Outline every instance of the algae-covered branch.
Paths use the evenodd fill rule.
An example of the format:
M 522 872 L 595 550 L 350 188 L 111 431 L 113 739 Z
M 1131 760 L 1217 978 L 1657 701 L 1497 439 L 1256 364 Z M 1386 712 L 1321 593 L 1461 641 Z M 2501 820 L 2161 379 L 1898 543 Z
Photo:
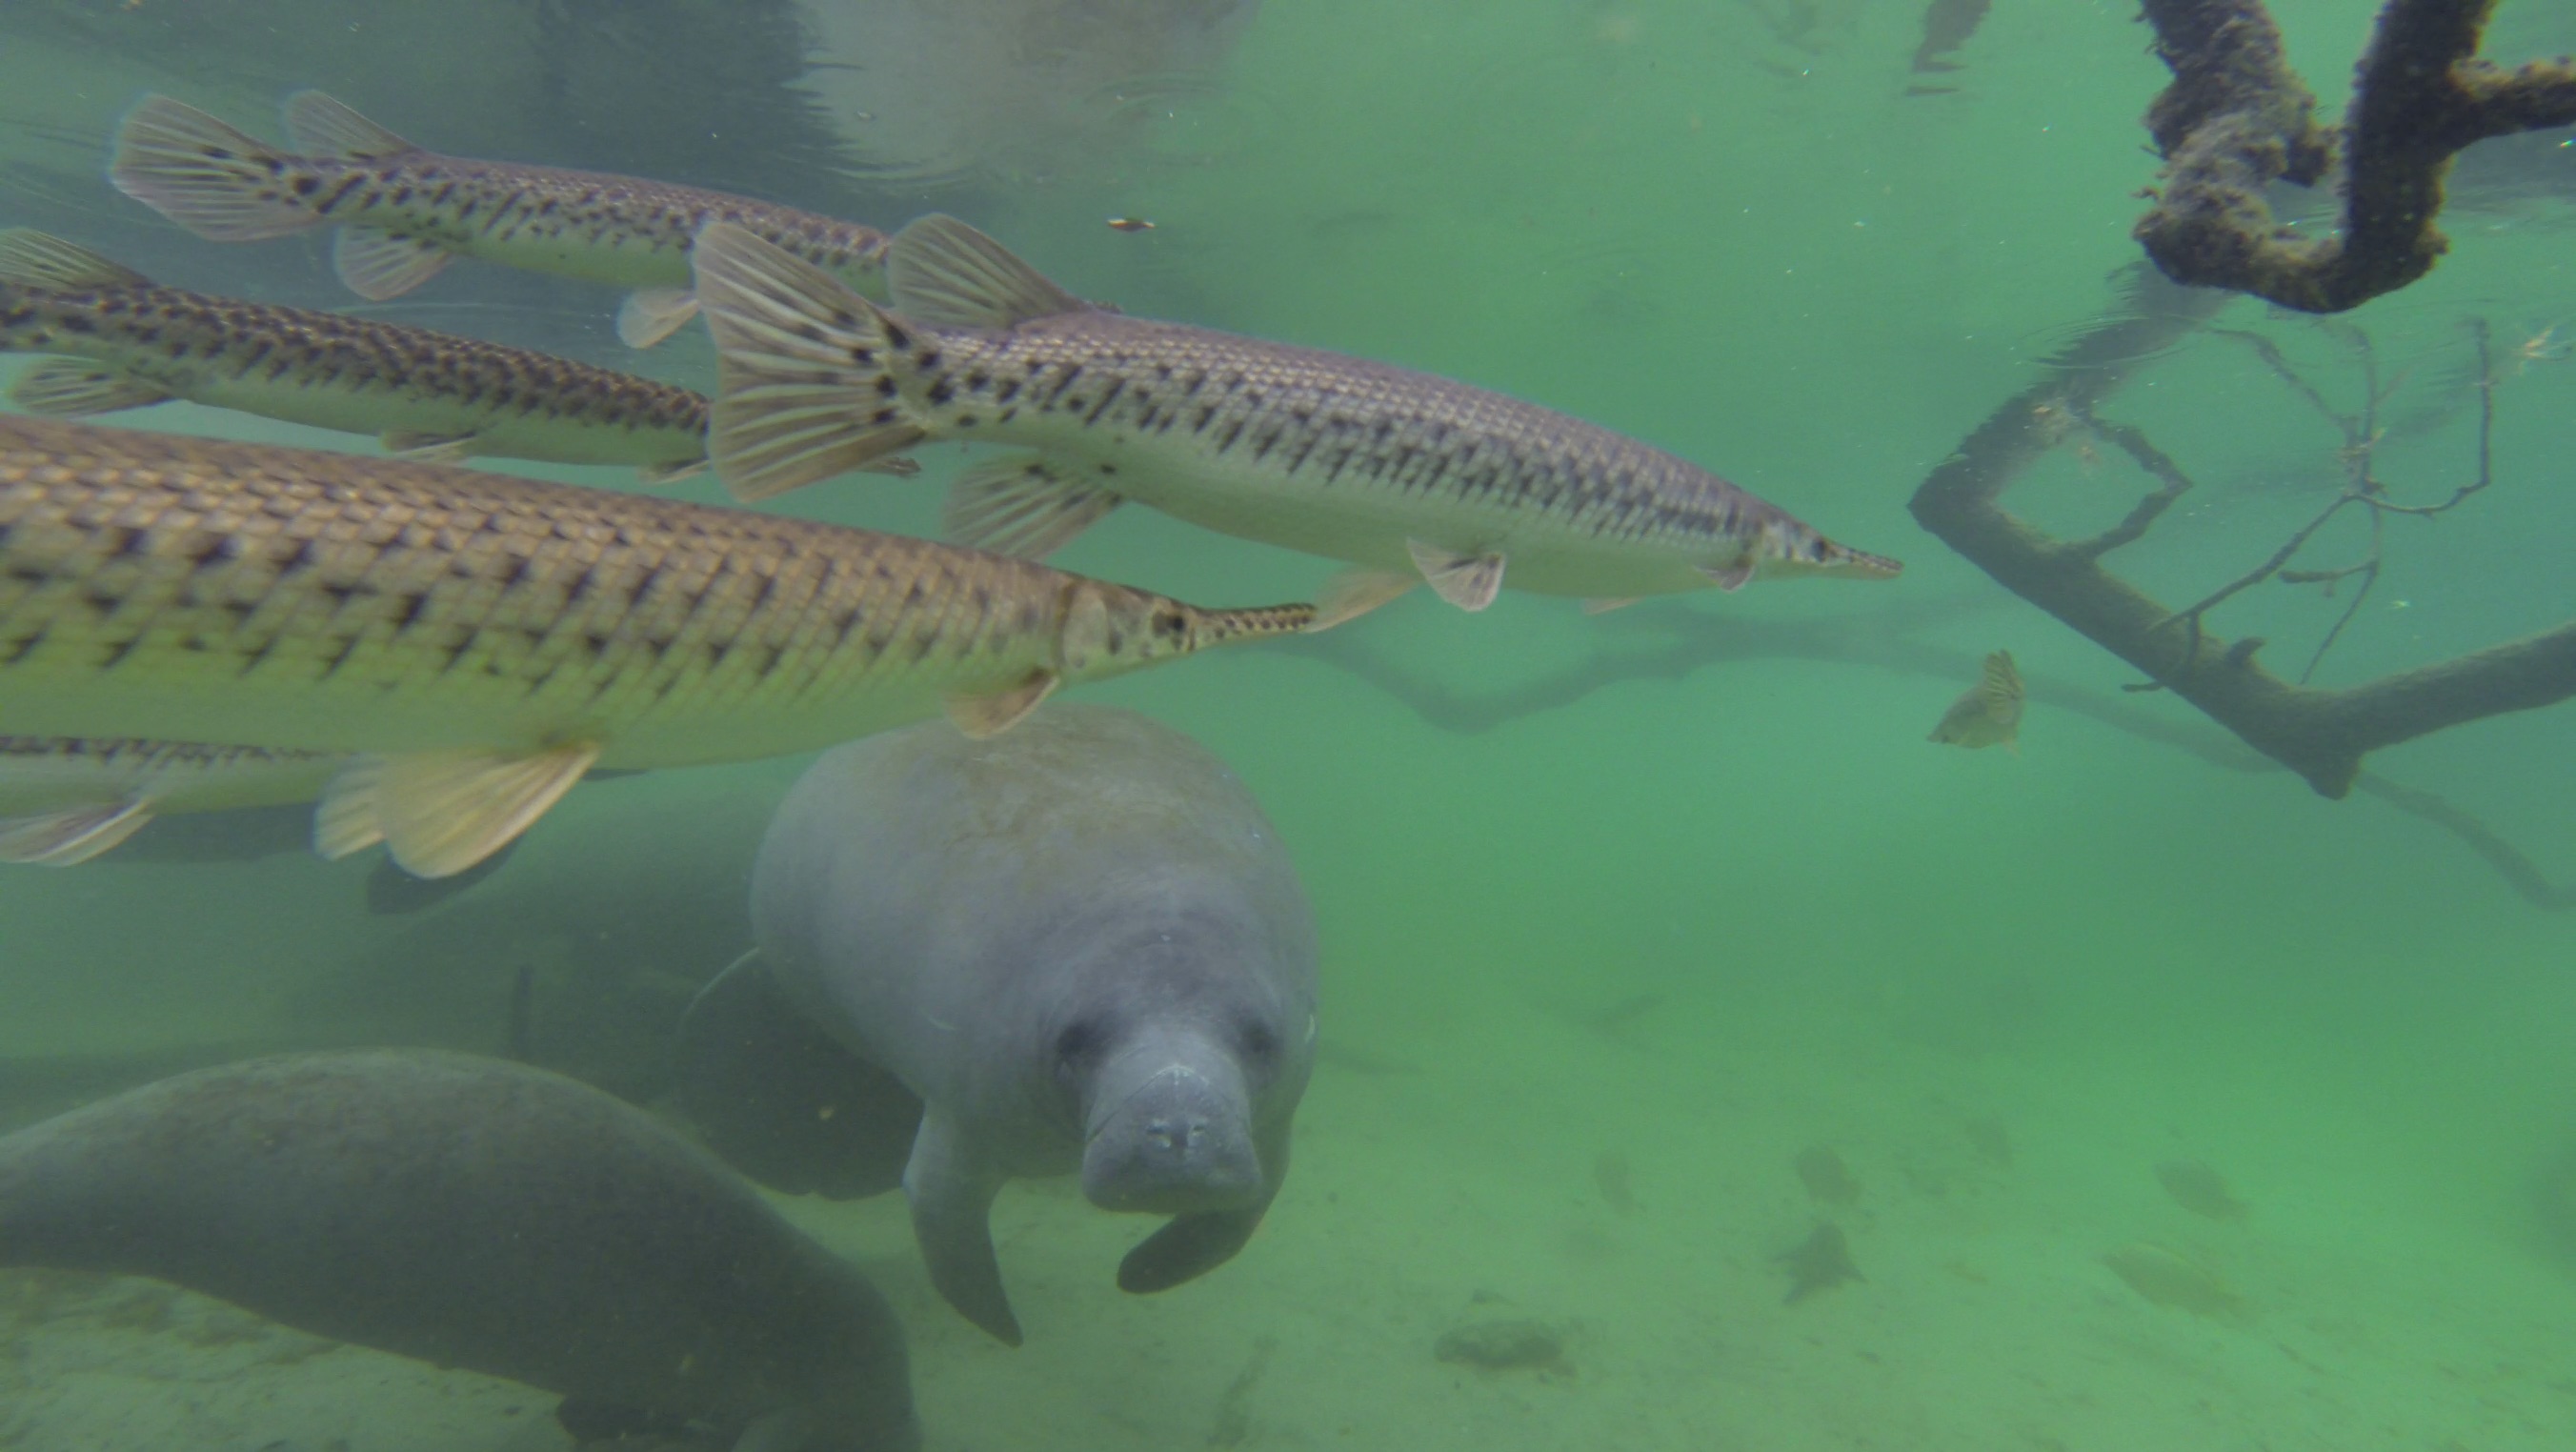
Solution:
M 2393 0 L 2382 12 L 2341 127 L 2322 126 L 2314 117 L 2315 99 L 2288 63 L 2278 28 L 2260 0 L 2145 0 L 2143 10 L 2175 79 L 2147 114 L 2147 124 L 2166 163 L 2156 205 L 2138 222 L 2135 234 L 2155 263 L 2177 282 L 2242 291 L 2302 312 L 2339 312 L 2406 285 L 2428 272 L 2449 244 L 2436 224 L 2452 157 L 2479 140 L 2576 123 L 2576 59 L 2534 60 L 2508 70 L 2475 55 L 2496 0 Z M 2310 187 L 2335 177 L 2343 198 L 2339 227 L 2327 235 L 2308 236 L 2276 221 L 2264 189 L 2278 180 Z

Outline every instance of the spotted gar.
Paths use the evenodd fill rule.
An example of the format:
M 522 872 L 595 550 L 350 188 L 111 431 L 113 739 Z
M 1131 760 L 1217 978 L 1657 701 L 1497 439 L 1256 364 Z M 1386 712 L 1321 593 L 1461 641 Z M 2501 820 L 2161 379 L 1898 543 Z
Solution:
M 1449 602 L 1482 610 L 1502 586 L 1591 598 L 1598 609 L 1646 596 L 1802 573 L 1890 578 L 1900 563 L 1850 549 L 1689 461 L 1575 418 L 1458 382 L 1346 356 L 1121 314 L 1076 299 L 971 226 L 937 215 L 908 225 L 889 248 L 890 310 L 855 294 L 827 273 L 730 224 L 711 224 L 694 249 L 699 291 L 721 360 L 708 449 L 719 477 L 741 497 L 766 497 L 936 439 L 1009 443 L 1027 449 L 972 469 L 955 484 L 947 516 L 955 539 L 1042 557 L 1128 498 L 1226 533 L 1353 562 L 1323 602 L 1324 624 L 1370 609 L 1425 579 Z
M 418 287 L 458 256 L 636 289 L 619 315 L 619 333 L 632 346 L 649 348 L 694 315 L 687 257 L 697 231 L 714 219 L 737 224 L 859 288 L 881 288 L 886 235 L 874 228 L 743 197 L 637 178 L 445 156 L 426 151 L 319 91 L 290 95 L 283 116 L 296 152 L 272 147 L 206 113 L 164 96 L 149 96 L 127 116 L 118 133 L 109 179 L 122 191 L 209 241 L 256 241 L 338 223 L 334 260 L 341 279 L 361 296 L 382 301 Z
M 0 736 L 0 862 L 66 866 L 84 862 L 113 849 L 157 816 L 313 802 L 348 761 L 342 753 L 151 740 Z
M 28 412 L 74 418 L 180 399 L 310 426 L 378 435 L 389 452 L 447 462 L 482 454 L 559 463 L 635 464 L 648 482 L 666 482 L 703 469 L 707 400 L 690 390 L 535 352 L 386 322 L 216 297 L 170 288 L 67 241 L 29 229 L 0 230 L 0 351 L 49 355 L 19 375 L 8 396 Z M 910 460 L 895 460 L 892 472 L 912 473 Z
M 0 734 L 214 741 L 359 754 L 324 795 L 316 841 L 332 856 L 384 840 L 407 871 L 430 878 L 461 870 L 516 836 L 592 766 L 647 767 L 751 759 L 815 748 L 942 712 L 977 734 L 1004 729 L 1062 683 L 1103 678 L 1217 645 L 1297 631 L 1313 619 L 1309 605 L 1217 611 L 999 556 L 856 529 L 435 466 L 0 416 Z

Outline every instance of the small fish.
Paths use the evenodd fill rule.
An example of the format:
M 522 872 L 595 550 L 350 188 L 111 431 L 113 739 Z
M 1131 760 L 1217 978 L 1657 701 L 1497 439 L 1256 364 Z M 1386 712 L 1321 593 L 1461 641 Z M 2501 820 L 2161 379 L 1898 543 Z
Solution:
M 213 740 L 355 754 L 324 790 L 314 840 L 332 858 L 384 841 L 403 869 L 423 878 L 460 873 L 521 833 L 591 768 L 678 765 L 789 755 L 944 712 L 972 735 L 1005 730 L 1062 684 L 1104 678 L 1219 645 L 1300 631 L 1314 618 L 1311 605 L 1216 611 L 1002 557 L 864 530 L 414 463 L 0 416 L 0 731 L 23 736 Z
M 1808 1238 L 1795 1247 L 1772 1257 L 1787 1268 L 1791 1282 L 1783 1303 L 1796 1304 L 1810 1296 L 1848 1282 L 1865 1280 L 1852 1260 L 1845 1232 L 1832 1222 L 1819 1222 Z
M 345 284 L 367 299 L 384 300 L 417 288 L 459 255 L 530 270 L 635 288 L 619 312 L 618 333 L 631 347 L 650 348 L 696 314 L 687 259 L 697 232 L 713 219 L 738 225 L 860 289 L 880 289 L 887 236 L 873 228 L 742 197 L 635 178 L 444 156 L 426 151 L 319 91 L 290 95 L 283 110 L 295 153 L 270 146 L 201 111 L 157 94 L 139 103 L 119 128 L 109 178 L 120 190 L 209 241 L 256 241 L 338 223 L 334 266 Z
M 1986 656 L 1980 683 L 1964 692 L 1952 703 L 1927 739 L 1933 743 L 1958 745 L 1972 750 L 2000 744 L 2018 755 L 2017 734 L 2025 703 L 2025 688 L 2009 651 L 1998 650 Z
M 1910 67 L 1917 74 L 1953 73 L 1961 68 L 1948 57 L 1971 39 L 1990 10 L 1991 0 L 1930 0 L 1921 20 L 1922 37 Z M 1925 91 L 1909 88 L 1907 94 L 1921 94 Z
M 1107 225 L 1113 230 L 1130 233 L 1154 230 L 1157 225 L 1151 220 L 1130 216 L 1108 218 Z
M 1794 1161 L 1794 1168 L 1811 1198 L 1821 1203 L 1847 1209 L 1858 1201 L 1863 1189 L 1839 1153 L 1829 1146 L 1815 1145 L 1801 1152 Z
M 2205 1163 L 2198 1161 L 2167 1161 L 2154 1166 L 2154 1174 L 2160 1184 L 2178 1205 L 2198 1215 L 2221 1221 L 2241 1221 L 2247 1217 L 2248 1207 L 2234 1192 L 2220 1173 Z
M 2174 1247 L 2153 1241 L 2140 1241 L 2103 1254 L 2101 1262 L 2141 1297 L 2155 1304 L 2218 1320 L 2239 1320 L 2245 1315 L 2246 1300 L 2200 1259 Z
M 80 864 L 112 850 L 158 816 L 315 802 L 348 759 L 341 753 L 149 740 L 0 736 L 0 862 L 56 866 Z
M 1073 297 L 973 227 L 936 214 L 906 226 L 887 252 L 894 310 L 880 309 L 825 272 L 728 223 L 709 226 L 692 254 L 721 370 L 708 447 L 719 477 L 740 499 L 766 498 L 929 440 L 1007 442 L 1027 449 L 973 467 L 953 486 L 946 517 L 952 539 L 1010 554 L 1043 558 L 1130 498 L 1206 528 L 1355 563 L 1328 591 L 1318 624 L 1348 620 L 1427 581 L 1451 605 L 1481 611 L 1508 580 L 1515 588 L 1608 601 L 1705 588 L 1733 591 L 1758 576 L 1812 574 L 1891 578 L 1898 562 L 1848 549 L 1690 462 L 1566 415 L 1444 379 L 1350 357 L 1115 313 Z
M 310 426 L 372 434 L 397 455 L 445 463 L 480 454 L 565 463 L 634 464 L 650 484 L 675 480 L 703 469 L 707 401 L 689 390 L 534 352 L 385 322 L 202 295 L 164 286 L 68 241 L 28 229 L 0 230 L 0 351 L 51 355 L 19 375 L 9 398 L 29 413 L 75 418 L 180 399 Z M 914 473 L 912 461 L 895 458 L 892 473 Z

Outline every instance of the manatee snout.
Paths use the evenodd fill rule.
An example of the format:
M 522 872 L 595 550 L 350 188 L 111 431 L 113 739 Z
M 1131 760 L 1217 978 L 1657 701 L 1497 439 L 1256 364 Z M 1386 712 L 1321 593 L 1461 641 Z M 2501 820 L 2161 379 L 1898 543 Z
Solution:
M 1263 1167 L 1255 1142 L 1249 1100 L 1241 1072 L 1227 1058 L 1200 1044 L 1157 1041 L 1131 1051 L 1103 1069 L 1090 1097 L 1093 1106 L 1081 1173 L 1086 1198 L 1106 1210 L 1174 1215 L 1242 1208 L 1263 1197 Z

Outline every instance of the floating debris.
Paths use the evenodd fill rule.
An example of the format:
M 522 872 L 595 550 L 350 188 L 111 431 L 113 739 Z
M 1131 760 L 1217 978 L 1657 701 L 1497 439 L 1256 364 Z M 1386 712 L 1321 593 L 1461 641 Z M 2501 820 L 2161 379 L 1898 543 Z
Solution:
M 2237 1320 L 2245 1315 L 2245 1301 L 2215 1270 L 2185 1251 L 2158 1242 L 2140 1241 L 2104 1254 L 2101 1262 L 2141 1297 L 2157 1305 L 2187 1311 L 2210 1319 Z
M 1572 1369 L 1561 1332 L 1546 1323 L 1528 1319 L 1507 1319 L 1472 1323 L 1444 1333 L 1434 1345 L 1434 1355 L 1439 1361 L 1472 1365 L 1491 1370 L 1518 1370 L 1570 1374 Z
M 1792 1281 L 1783 1304 L 1795 1304 L 1816 1293 L 1829 1290 L 1845 1282 L 1865 1279 L 1853 1264 L 1844 1232 L 1832 1222 L 1821 1222 L 1803 1243 L 1773 1258 L 1788 1267 Z
M 1862 1188 L 1838 1152 L 1829 1146 L 1817 1145 L 1800 1152 L 1794 1163 L 1796 1172 L 1811 1198 L 1819 1203 L 1847 1209 L 1858 1201 Z
M 2248 1205 L 2236 1196 L 2220 1173 L 2201 1161 L 2167 1161 L 2154 1166 L 2155 1177 L 2174 1201 L 2187 1210 L 2210 1219 L 2224 1221 L 2242 1221 L 2247 1217 Z
M 1150 220 L 1132 216 L 1121 216 L 1107 219 L 1106 225 L 1116 231 L 1132 233 L 1154 230 L 1157 225 Z

